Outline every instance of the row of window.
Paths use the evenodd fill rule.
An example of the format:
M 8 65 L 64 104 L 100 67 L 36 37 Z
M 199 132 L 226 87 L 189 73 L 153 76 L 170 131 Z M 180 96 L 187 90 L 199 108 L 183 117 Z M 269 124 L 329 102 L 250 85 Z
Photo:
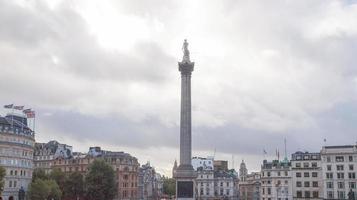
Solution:
M 344 189 L 345 187 L 345 182 L 337 182 L 337 188 L 340 189 Z M 333 189 L 334 187 L 334 183 L 332 182 L 326 182 L 326 188 L 329 189 Z M 349 182 L 348 185 L 349 185 L 348 188 L 351 189 L 356 189 L 356 182 Z
M 310 197 L 314 198 L 318 198 L 319 196 L 319 192 L 317 191 L 312 191 L 312 192 L 311 194 L 311 191 L 306 191 L 305 190 L 304 195 L 303 197 L 303 192 L 301 191 L 297 191 L 296 193 L 296 197 L 299 198 L 304 198 L 302 197 L 307 198 L 312 198 Z M 312 194 L 312 196 L 310 195 Z
M 348 155 L 346 160 L 345 156 L 335 156 L 335 162 L 343 162 L 347 161 L 352 162 L 354 161 L 354 159 L 352 155 L 349 156 Z M 326 162 L 332 162 L 332 157 L 330 156 L 326 156 Z M 325 161 L 325 158 L 324 159 Z
M 277 190 L 279 196 L 279 193 L 287 195 L 289 194 L 288 187 L 278 187 Z M 270 187 L 264 188 L 266 187 L 262 187 L 262 195 L 266 195 L 264 194 L 271 195 L 272 193 L 272 188 Z
M 310 167 L 310 163 L 306 162 L 304 162 L 303 165 L 304 168 L 309 168 Z M 316 168 L 317 166 L 317 162 L 312 162 L 311 165 L 311 167 Z M 297 168 L 301 168 L 302 164 L 301 166 L 301 163 L 295 163 L 295 167 Z
M 4 126 L 0 125 L 0 132 L 12 133 L 22 135 L 29 136 L 33 136 L 33 132 L 27 129 L 25 129 L 9 126 Z
M 339 171 L 344 171 L 344 165 L 336 165 L 336 170 Z M 350 170 L 354 170 L 354 166 L 355 165 L 351 164 L 349 165 L 348 166 L 349 171 Z M 332 171 L 332 165 L 327 165 L 326 168 L 327 166 L 327 171 Z
M 30 140 L 25 140 L 27 139 L 20 138 L 16 136 L 11 137 L 9 136 L 0 136 L 0 141 L 15 143 L 29 145 L 29 146 L 33 146 L 34 144 L 34 142 Z
M 269 180 L 265 181 L 262 181 L 263 186 L 265 183 L 269 185 L 270 183 L 271 185 L 271 181 Z M 287 185 L 288 184 L 288 180 L 286 180 L 283 182 Z M 281 183 L 280 179 L 279 181 L 278 179 L 277 184 L 280 185 Z
M 311 177 L 315 177 L 314 178 L 318 177 L 318 172 L 311 172 Z M 296 172 L 296 177 L 298 178 L 302 177 L 302 173 L 300 172 Z M 310 177 L 310 172 L 305 172 L 303 173 L 304 177 Z
M 282 175 L 287 176 L 288 176 L 288 171 L 282 171 L 284 172 L 278 171 L 276 173 L 277 176 L 284 176 Z M 263 178 L 265 176 L 270 177 L 272 174 L 273 173 L 269 171 L 265 173 L 264 171 L 262 174 Z
M 317 181 L 313 181 L 311 185 L 313 186 L 311 187 L 318 187 L 318 182 Z M 304 187 L 310 187 L 310 182 L 308 181 L 304 181 Z M 296 187 L 302 187 L 302 182 L 301 181 L 297 181 L 296 183 Z
M 20 167 L 24 167 L 31 168 L 32 166 L 32 161 L 26 160 L 10 159 L 0 159 L 0 164 L 5 165 L 11 166 L 9 165 Z
M 356 179 L 356 173 L 354 172 L 349 172 L 348 175 L 348 179 Z M 341 172 L 335 174 L 337 174 L 337 179 L 344 179 L 345 177 L 345 173 Z M 328 173 L 326 173 L 326 179 L 333 179 L 334 176 L 332 175 L 335 173 L 330 172 Z
M 346 199 L 346 196 L 345 191 L 337 191 L 337 198 L 340 199 Z M 332 191 L 327 191 L 327 199 L 336 199 L 334 196 L 334 192 Z
M 26 173 L 26 170 L 18 170 L 20 171 L 16 170 L 9 170 L 8 173 L 8 175 L 13 176 L 19 176 L 17 175 L 22 176 L 26 176 L 26 175 L 30 177 L 31 177 L 31 173 Z

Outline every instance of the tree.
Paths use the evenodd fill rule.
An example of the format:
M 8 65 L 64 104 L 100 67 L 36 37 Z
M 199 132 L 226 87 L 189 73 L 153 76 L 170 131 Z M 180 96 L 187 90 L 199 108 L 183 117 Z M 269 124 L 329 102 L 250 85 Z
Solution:
M 54 180 L 44 180 L 37 178 L 36 180 L 29 185 L 28 194 L 29 198 L 33 200 L 59 200 L 61 197 L 61 192 L 58 185 L 57 184 Z
M 37 168 L 35 169 L 34 169 L 32 177 L 32 182 L 35 182 L 37 179 L 46 180 L 50 178 L 48 176 L 43 169 Z
M 81 173 L 77 172 L 73 172 L 75 173 L 70 174 L 66 180 L 64 186 L 64 193 L 65 199 L 77 199 L 77 197 L 83 197 L 84 193 L 84 178 Z
M 163 193 L 168 195 L 171 196 L 175 195 L 176 193 L 176 182 L 173 178 L 163 177 Z
M 6 176 L 6 172 L 5 168 L 4 168 L 0 166 L 0 197 L 4 189 L 4 184 L 5 184 L 4 180 L 5 174 Z
M 86 195 L 89 200 L 102 200 L 106 199 L 107 200 L 112 199 L 114 198 L 117 191 L 115 179 L 115 173 L 111 166 L 108 164 L 103 160 L 96 160 L 89 166 L 89 170 L 85 178 Z
M 49 177 L 51 179 L 55 181 L 58 185 L 61 191 L 64 191 L 64 187 L 66 179 L 66 174 L 59 169 L 53 169 L 50 174 Z

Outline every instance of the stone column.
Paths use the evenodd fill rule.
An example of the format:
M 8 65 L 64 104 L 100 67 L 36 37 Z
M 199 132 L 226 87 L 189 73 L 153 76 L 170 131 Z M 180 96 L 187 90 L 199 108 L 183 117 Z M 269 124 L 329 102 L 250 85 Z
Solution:
M 180 123 L 180 164 L 175 172 L 174 177 L 176 180 L 176 195 L 177 199 L 194 199 L 195 195 L 195 181 L 197 174 L 194 170 L 191 163 L 191 154 L 192 150 L 191 133 L 191 75 L 194 68 L 194 62 L 190 62 L 189 52 L 187 48 L 189 43 L 185 40 L 183 48 L 184 54 L 182 62 L 178 63 L 181 74 L 181 114 Z

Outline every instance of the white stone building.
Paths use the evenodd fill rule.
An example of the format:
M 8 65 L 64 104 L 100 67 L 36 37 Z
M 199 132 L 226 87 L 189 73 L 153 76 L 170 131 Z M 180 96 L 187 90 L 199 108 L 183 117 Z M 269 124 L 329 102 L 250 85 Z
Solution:
M 12 114 L 5 117 L 0 117 L 0 166 L 6 169 L 6 174 L 4 180 L 4 189 L 1 195 L 0 199 L 9 200 L 17 200 L 19 196 L 19 190 L 27 192 L 28 186 L 31 183 L 33 170 L 33 155 L 35 140 L 35 135 L 33 131 L 27 126 L 27 118 L 21 115 L 16 114 Z
M 348 194 L 350 191 L 354 192 L 356 197 L 356 188 L 357 158 L 357 145 L 346 145 L 344 146 L 327 146 L 323 147 L 321 151 L 322 165 L 322 177 L 324 191 L 323 198 L 326 199 L 348 199 Z
M 266 160 L 263 161 L 263 165 L 261 167 L 261 200 L 293 200 L 292 191 L 292 186 L 291 167 L 291 163 L 286 159 L 283 161 L 273 160 L 271 163 Z
M 193 157 L 191 163 L 194 169 L 194 170 L 198 170 L 198 168 L 202 168 L 202 170 L 214 170 L 214 161 L 213 157 L 202 158 L 200 157 Z
M 292 154 L 291 161 L 292 182 L 293 194 L 293 198 L 297 200 L 310 199 L 314 200 L 321 199 L 323 195 L 322 173 L 321 166 L 321 158 L 320 153 L 298 152 Z

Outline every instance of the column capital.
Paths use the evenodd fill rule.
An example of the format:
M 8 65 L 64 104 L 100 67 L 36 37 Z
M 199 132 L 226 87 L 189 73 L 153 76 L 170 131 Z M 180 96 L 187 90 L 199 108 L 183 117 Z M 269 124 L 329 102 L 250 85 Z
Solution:
M 191 75 L 191 74 L 194 69 L 194 64 L 196 63 L 192 62 L 178 62 L 179 67 L 179 71 L 180 71 L 182 75 Z

